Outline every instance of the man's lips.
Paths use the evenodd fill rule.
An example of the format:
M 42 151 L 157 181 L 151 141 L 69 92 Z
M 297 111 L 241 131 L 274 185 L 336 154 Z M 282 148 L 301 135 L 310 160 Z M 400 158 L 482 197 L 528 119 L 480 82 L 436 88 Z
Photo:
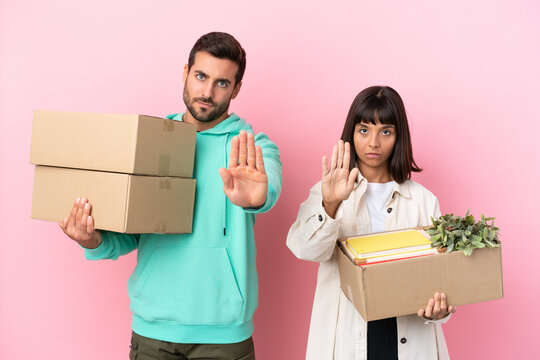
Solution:
M 213 107 L 214 105 L 214 104 L 202 101 L 196 101 L 200 106 L 207 107 Z

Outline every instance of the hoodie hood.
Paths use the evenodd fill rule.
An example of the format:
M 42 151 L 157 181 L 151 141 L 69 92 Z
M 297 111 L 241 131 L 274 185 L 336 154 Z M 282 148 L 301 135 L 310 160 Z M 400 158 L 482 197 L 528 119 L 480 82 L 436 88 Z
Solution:
M 233 136 L 239 133 L 243 129 L 247 131 L 252 131 L 252 127 L 243 119 L 238 116 L 234 113 L 231 113 L 228 118 L 225 119 L 211 128 L 198 133 L 201 134 L 218 135 L 229 134 L 233 134 Z M 173 114 L 169 115 L 165 118 L 181 121 L 185 113 Z
M 218 167 L 228 168 L 229 151 L 231 145 L 232 137 L 239 134 L 242 129 L 248 132 L 253 132 L 251 125 L 232 112 L 228 117 L 213 127 L 204 131 L 197 132 L 197 149 L 200 145 L 199 142 L 204 142 L 206 147 L 208 143 L 212 143 L 214 147 L 222 147 L 223 151 L 221 157 L 216 153 L 215 159 L 220 163 Z M 215 192 L 216 197 L 213 199 L 221 198 L 221 203 L 222 215 L 221 222 L 223 231 L 222 234 L 225 238 L 227 234 L 227 204 L 228 200 L 224 192 Z M 199 185 L 203 185 L 202 181 L 212 177 L 200 174 L 206 171 L 198 165 L 196 160 L 195 170 L 197 181 Z M 185 112 L 183 113 L 167 115 L 167 118 L 179 121 L 182 121 Z

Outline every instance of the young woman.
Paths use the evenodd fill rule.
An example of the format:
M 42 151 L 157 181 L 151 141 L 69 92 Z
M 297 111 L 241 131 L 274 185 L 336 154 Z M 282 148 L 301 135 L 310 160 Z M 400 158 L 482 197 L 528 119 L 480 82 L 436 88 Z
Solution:
M 440 324 L 446 322 L 456 307 L 446 305 L 445 293 L 436 293 L 417 314 L 375 321 L 365 322 L 340 289 L 339 271 L 334 251 L 337 238 L 419 226 L 429 225 L 431 216 L 440 217 L 439 205 L 435 196 L 425 188 L 410 179 L 411 171 L 421 171 L 413 159 L 408 123 L 403 103 L 398 93 L 390 87 L 373 86 L 361 91 L 354 100 L 349 111 L 341 138 L 333 149 L 330 167 L 325 156 L 322 160 L 322 180 L 311 189 L 309 197 L 300 207 L 297 219 L 290 229 L 287 239 L 287 246 L 300 259 L 320 262 L 309 335 L 306 359 L 312 360 L 387 359 L 448 359 L 448 353 Z

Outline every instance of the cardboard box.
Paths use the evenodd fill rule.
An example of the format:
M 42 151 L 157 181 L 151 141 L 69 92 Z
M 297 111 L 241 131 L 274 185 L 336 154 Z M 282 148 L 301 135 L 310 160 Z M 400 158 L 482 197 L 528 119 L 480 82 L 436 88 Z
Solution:
M 457 306 L 502 298 L 503 294 L 501 252 L 500 248 L 488 249 L 490 248 L 475 249 L 471 256 L 465 256 L 461 251 L 401 260 L 363 266 L 356 266 L 343 252 L 340 247 L 336 246 L 341 285 L 341 289 L 364 319 L 368 321 L 403 315 L 414 314 L 421 308 L 425 307 L 429 298 L 433 297 L 435 292 L 443 292 L 447 294 L 448 304 Z
M 58 222 L 68 216 L 77 197 L 86 197 L 92 205 L 91 215 L 95 218 L 95 228 L 126 233 L 191 233 L 195 190 L 195 180 L 173 177 L 140 176 L 116 173 L 41 166 L 35 167 L 31 218 Z
M 196 131 L 195 125 L 172 120 L 140 115 L 103 114 L 53 111 L 34 111 L 30 160 L 32 164 L 146 175 L 192 177 L 193 171 Z

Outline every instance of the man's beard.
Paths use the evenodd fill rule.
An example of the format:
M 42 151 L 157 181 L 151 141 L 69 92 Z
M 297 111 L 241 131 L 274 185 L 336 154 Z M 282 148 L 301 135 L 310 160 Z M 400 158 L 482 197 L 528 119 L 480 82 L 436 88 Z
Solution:
M 225 113 L 227 112 L 231 99 L 230 97 L 227 101 L 220 104 L 216 104 L 212 98 L 208 98 L 200 97 L 191 99 L 189 92 L 186 87 L 184 87 L 183 98 L 185 104 L 188 110 L 193 117 L 197 120 L 201 122 L 211 122 L 217 119 Z M 201 101 L 212 105 L 214 107 L 207 109 L 203 109 L 197 112 L 192 104 L 197 101 Z

